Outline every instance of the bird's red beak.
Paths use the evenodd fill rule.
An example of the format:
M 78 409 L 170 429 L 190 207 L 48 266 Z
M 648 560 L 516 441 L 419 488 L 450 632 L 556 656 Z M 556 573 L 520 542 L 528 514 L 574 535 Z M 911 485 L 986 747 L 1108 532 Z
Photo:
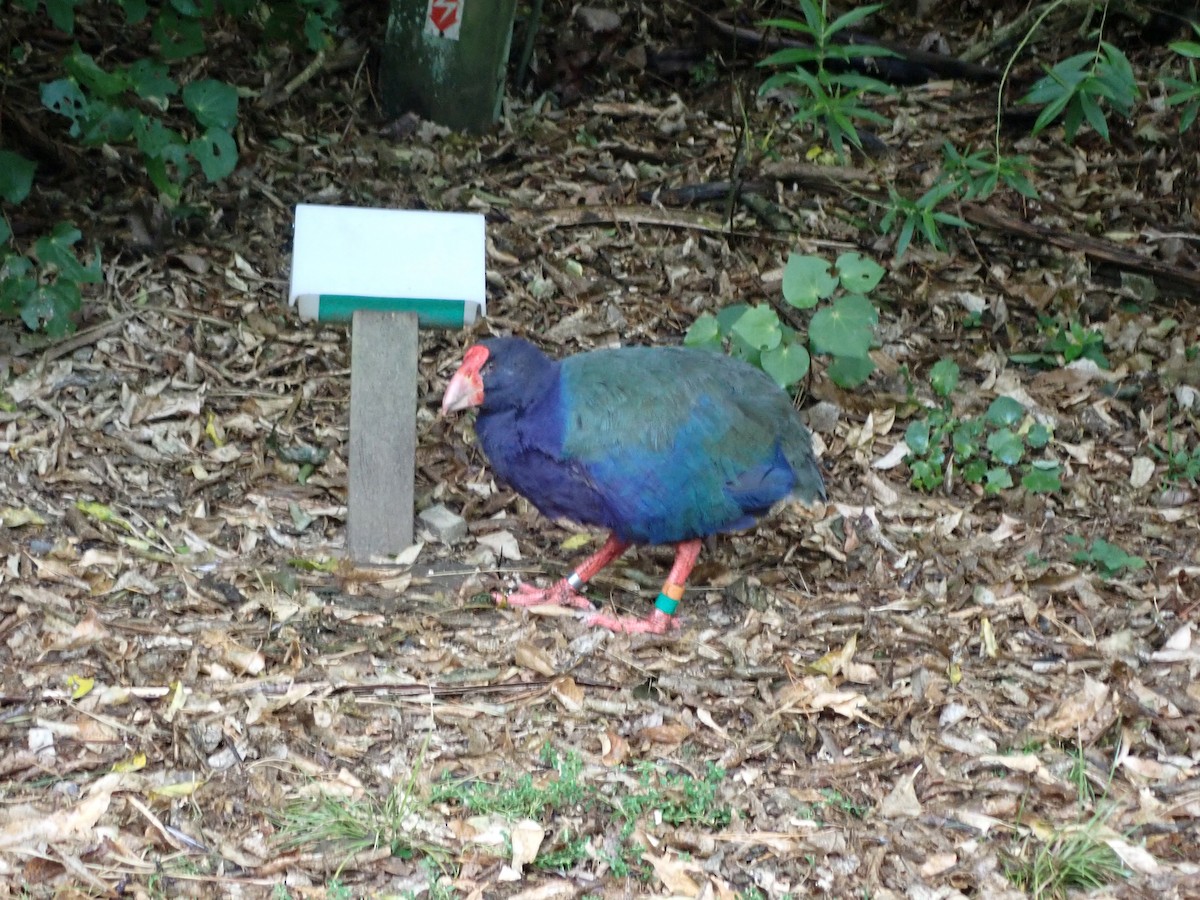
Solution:
M 441 406 L 441 414 L 463 410 L 474 406 L 478 406 L 483 402 L 484 390 L 481 371 L 489 356 L 488 349 L 480 345 L 474 345 L 466 351 L 463 363 L 451 379 L 445 392 Z

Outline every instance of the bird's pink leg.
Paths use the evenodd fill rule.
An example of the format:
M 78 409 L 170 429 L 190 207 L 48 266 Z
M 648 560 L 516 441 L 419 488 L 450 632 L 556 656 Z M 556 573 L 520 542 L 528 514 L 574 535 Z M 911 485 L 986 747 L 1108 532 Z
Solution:
M 557 582 L 549 588 L 542 589 L 523 583 L 512 593 L 507 595 L 498 592 L 493 595 L 498 604 L 524 607 L 549 604 L 567 606 L 588 610 L 595 609 L 590 601 L 577 591 L 600 571 L 624 552 L 629 546 L 628 542 L 619 540 L 615 535 L 610 535 L 604 545 L 594 554 L 577 567 L 571 575 Z
M 696 563 L 701 549 L 701 541 L 697 539 L 677 544 L 674 563 L 660 594 L 656 600 L 655 609 L 649 617 L 619 616 L 597 613 L 586 618 L 587 624 L 607 628 L 616 632 L 662 634 L 679 624 L 674 614 L 679 601 L 682 597 L 685 583 Z

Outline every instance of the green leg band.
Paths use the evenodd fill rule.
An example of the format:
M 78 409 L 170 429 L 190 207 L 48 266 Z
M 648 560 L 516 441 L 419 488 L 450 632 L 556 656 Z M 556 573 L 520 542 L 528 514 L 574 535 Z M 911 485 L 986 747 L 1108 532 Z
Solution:
M 678 606 L 679 601 L 671 598 L 660 592 L 655 603 L 655 608 L 662 612 L 668 616 L 673 616 Z

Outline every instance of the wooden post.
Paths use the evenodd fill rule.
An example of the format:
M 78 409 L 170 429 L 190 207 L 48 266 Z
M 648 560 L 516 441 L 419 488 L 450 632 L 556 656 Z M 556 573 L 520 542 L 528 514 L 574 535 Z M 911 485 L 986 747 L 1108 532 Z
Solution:
M 306 321 L 351 322 L 352 341 L 351 394 L 346 546 L 350 558 L 358 562 L 396 555 L 413 541 L 418 327 L 465 328 L 486 312 L 486 224 L 483 215 L 476 214 L 299 204 L 296 208 L 289 299 Z
M 396 554 L 413 543 L 413 529 L 416 429 L 416 381 L 418 357 L 418 314 L 361 310 L 352 313 L 351 388 L 347 548 L 352 559 L 363 560 Z
M 381 66 L 381 97 L 385 112 L 394 118 L 411 111 L 425 118 L 458 130 L 479 133 L 488 130 L 499 117 L 517 0 L 392 0 Z

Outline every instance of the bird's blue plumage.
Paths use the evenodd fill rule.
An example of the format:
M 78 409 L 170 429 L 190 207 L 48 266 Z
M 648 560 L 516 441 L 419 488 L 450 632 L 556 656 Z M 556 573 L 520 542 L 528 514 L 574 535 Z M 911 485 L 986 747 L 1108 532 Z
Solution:
M 649 544 L 670 543 L 746 528 L 783 498 L 824 499 L 824 484 L 812 453 L 810 436 L 796 415 L 789 398 L 767 375 L 743 362 L 699 349 L 633 347 L 589 352 L 553 361 L 525 340 L 505 338 L 482 342 L 490 353 L 481 373 L 485 389 L 475 432 L 496 473 L 546 515 L 607 528 L 624 541 Z

